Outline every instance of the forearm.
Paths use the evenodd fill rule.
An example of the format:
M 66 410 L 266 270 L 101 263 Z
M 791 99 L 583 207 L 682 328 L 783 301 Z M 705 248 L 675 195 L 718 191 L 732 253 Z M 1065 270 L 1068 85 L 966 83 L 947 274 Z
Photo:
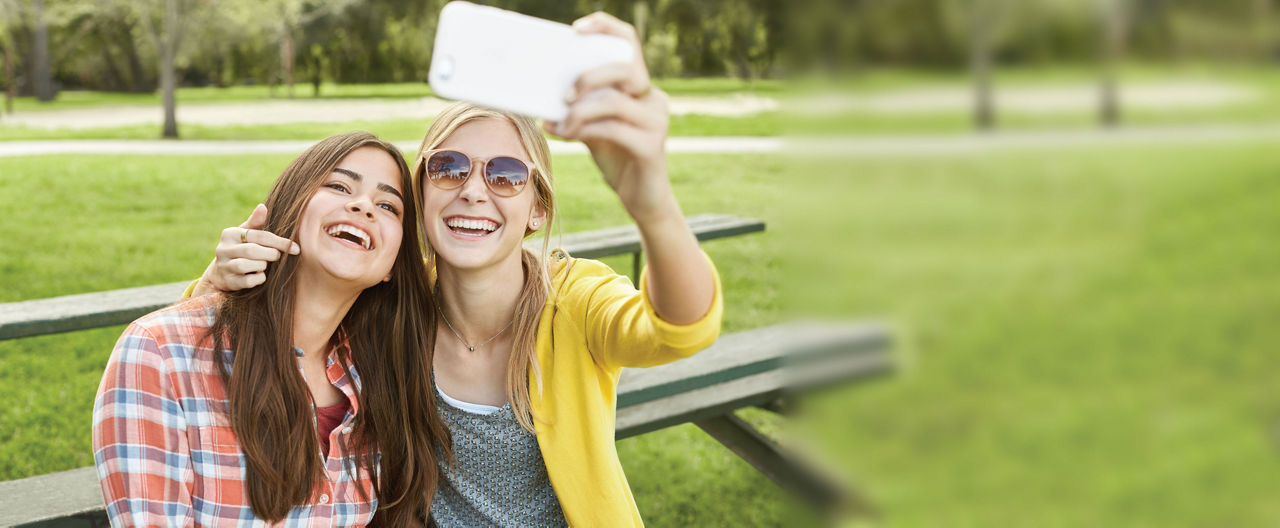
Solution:
M 665 200 L 639 215 L 632 211 L 641 235 L 643 251 L 646 259 L 646 286 L 650 301 L 658 315 L 665 321 L 676 324 L 688 324 L 700 320 L 711 308 L 715 294 L 713 272 L 694 235 L 688 226 L 673 195 L 668 192 Z

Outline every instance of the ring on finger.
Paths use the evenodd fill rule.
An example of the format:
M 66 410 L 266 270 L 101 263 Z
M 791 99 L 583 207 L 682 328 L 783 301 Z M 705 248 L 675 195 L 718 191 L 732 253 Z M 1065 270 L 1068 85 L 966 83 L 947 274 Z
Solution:
M 649 95 L 652 89 L 652 84 L 650 83 L 645 86 L 639 93 L 633 95 L 634 98 L 638 99 L 642 99 Z
M 248 229 L 242 229 L 241 235 L 240 236 L 240 240 L 242 244 L 247 243 L 247 235 L 249 231 Z

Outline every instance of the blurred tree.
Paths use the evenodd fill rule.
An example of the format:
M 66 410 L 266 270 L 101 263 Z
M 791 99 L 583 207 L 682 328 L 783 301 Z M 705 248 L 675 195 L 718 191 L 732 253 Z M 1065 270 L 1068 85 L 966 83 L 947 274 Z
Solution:
M 725 69 L 731 71 L 739 78 L 748 79 L 764 74 L 772 64 L 773 52 L 770 45 L 770 37 L 765 22 L 772 16 L 781 16 L 780 3 L 774 0 L 751 0 L 738 8 L 720 9 L 718 17 L 723 25 L 723 38 L 719 40 L 718 53 L 726 63 Z
M 56 78 L 61 84 L 109 90 L 143 92 L 154 89 L 154 83 L 144 69 L 135 39 L 136 21 L 122 3 L 105 0 L 62 0 L 52 6 L 45 16 L 56 25 L 57 44 L 52 55 Z
M 1102 126 L 1113 127 L 1119 125 L 1120 117 L 1117 71 L 1125 37 L 1128 14 L 1126 0 L 1097 0 L 1101 30 L 1099 32 L 1101 36 L 1099 60 L 1100 65 L 1099 108 L 1099 118 Z
M 1253 0 L 1253 17 L 1255 40 L 1257 48 L 1257 57 L 1264 62 L 1273 59 L 1276 51 L 1271 33 L 1272 19 L 1272 0 Z
M 444 0 L 433 0 L 422 2 L 402 2 L 391 0 L 366 0 L 363 4 L 346 9 L 341 16 L 342 24 L 333 24 L 321 42 L 325 47 L 331 77 L 337 82 L 388 82 L 425 81 L 429 64 L 430 50 L 434 38 L 435 22 Z
M 31 28 L 31 43 L 29 68 L 34 87 L 34 94 L 39 101 L 44 102 L 52 101 L 55 97 L 50 66 L 48 24 L 45 16 L 43 0 L 30 0 L 30 4 L 24 12 L 29 21 L 27 23 Z
M 162 136 L 166 138 L 179 138 L 176 117 L 176 90 L 178 81 L 175 66 L 177 56 L 183 46 L 188 29 L 193 25 L 199 25 L 203 17 L 208 15 L 214 0 L 135 0 L 127 2 L 143 25 L 155 48 L 158 56 L 159 87 L 161 94 L 164 113 Z
M 980 130 L 989 130 L 995 128 L 995 113 L 992 83 L 992 43 L 995 20 L 999 6 L 996 0 L 977 0 L 968 6 L 970 21 L 969 31 L 970 37 L 970 64 L 974 85 L 974 125 Z
M 5 87 L 5 111 L 11 115 L 13 112 L 13 105 L 16 89 L 13 71 L 13 65 L 12 46 L 5 42 L 3 52 Z
M 16 17 L 19 7 L 17 0 L 0 0 L 0 47 L 2 51 L 3 69 L 5 93 L 5 102 L 4 107 L 6 112 L 11 114 L 13 110 L 13 101 L 16 95 L 16 80 L 14 74 L 14 66 L 13 45 L 9 29 L 12 17 Z
M 267 33 L 273 34 L 279 44 L 280 76 L 286 86 L 287 97 L 294 98 L 294 90 L 297 41 L 302 38 L 305 50 L 308 43 L 303 30 L 319 20 L 338 15 L 354 4 L 354 0 L 267 0 L 263 1 L 250 2 L 251 5 L 261 6 L 262 13 L 256 13 L 253 18 L 267 25 Z M 312 81 L 318 94 L 319 80 L 318 76 Z

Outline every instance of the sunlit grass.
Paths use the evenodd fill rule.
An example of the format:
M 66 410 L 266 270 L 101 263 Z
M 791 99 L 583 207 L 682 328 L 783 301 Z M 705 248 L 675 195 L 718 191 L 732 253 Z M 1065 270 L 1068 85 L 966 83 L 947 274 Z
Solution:
M 768 232 L 705 244 L 725 280 L 726 332 L 758 327 L 801 314 L 885 318 L 897 327 L 899 371 L 889 378 L 823 393 L 807 401 L 803 415 L 781 429 L 785 441 L 812 447 L 821 463 L 856 482 L 891 526 L 1264 526 L 1280 524 L 1273 483 L 1280 468 L 1280 395 L 1273 389 L 1280 372 L 1280 331 L 1272 319 L 1280 310 L 1280 246 L 1274 243 L 1280 224 L 1280 151 L 1269 144 L 1112 147 L 967 156 L 848 159 L 836 165 L 807 159 L 822 171 L 772 155 L 680 155 L 671 157 L 672 180 L 686 213 L 721 212 L 765 219 Z M 61 156 L 0 159 L 0 214 L 8 221 L 0 245 L 1 302 L 183 280 L 204 269 L 219 229 L 243 220 L 289 156 L 187 157 Z M 10 403 L 0 415 L 0 480 L 88 465 L 90 402 L 118 328 L 0 343 L 0 399 Z M 792 526 L 798 507 L 769 481 L 690 425 L 620 441 L 618 449 L 641 511 L 652 526 Z M 555 159 L 564 231 L 625 223 L 626 216 L 583 155 Z M 620 271 L 630 268 L 626 257 L 609 260 Z

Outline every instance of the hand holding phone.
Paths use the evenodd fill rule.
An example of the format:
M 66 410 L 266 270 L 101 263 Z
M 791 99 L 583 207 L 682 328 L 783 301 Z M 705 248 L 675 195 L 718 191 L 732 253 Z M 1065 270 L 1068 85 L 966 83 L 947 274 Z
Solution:
M 566 97 L 574 83 L 583 72 L 613 62 L 627 62 L 634 59 L 636 51 L 630 42 L 617 36 L 601 34 L 580 34 L 570 26 L 491 7 L 455 0 L 445 5 L 439 17 L 428 80 L 433 90 L 442 97 L 464 101 L 552 121 L 564 120 L 568 112 Z

